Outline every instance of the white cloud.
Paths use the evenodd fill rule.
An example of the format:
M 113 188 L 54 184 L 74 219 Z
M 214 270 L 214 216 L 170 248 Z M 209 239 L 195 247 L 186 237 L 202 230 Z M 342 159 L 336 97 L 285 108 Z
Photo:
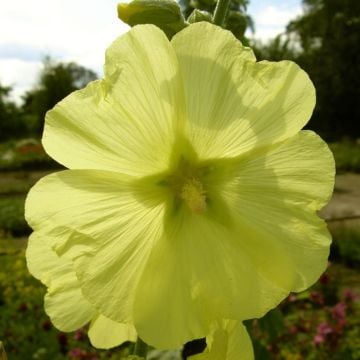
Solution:
M 297 6 L 293 8 L 287 9 L 289 8 L 284 8 L 272 6 L 266 6 L 263 10 L 256 14 L 256 23 L 261 27 L 269 27 L 267 26 L 280 27 L 285 28 L 289 21 L 293 19 L 301 13 L 301 7 Z
M 4 85 L 9 85 L 14 88 L 11 94 L 14 99 L 19 102 L 23 93 L 27 90 L 34 85 L 42 65 L 41 61 L 27 61 L 16 59 L 0 59 L 0 83 Z
M 0 51 L 0 81 L 7 85 L 15 85 L 14 95 L 19 99 L 19 94 L 34 83 L 39 69 L 39 62 L 45 55 L 49 54 L 58 59 L 78 62 L 82 65 L 92 68 L 100 75 L 104 58 L 105 50 L 115 38 L 126 31 L 128 27 L 117 18 L 116 6 L 119 0 L 34 0 L 30 1 L 26 0 L 0 0 L 0 35 L 1 33 L 0 46 L 7 51 Z M 8 46 L 12 46 L 13 51 L 9 51 Z M 30 58 L 26 63 L 26 57 Z
M 266 27 L 259 27 L 258 29 L 257 27 L 255 34 L 249 34 L 248 37 L 250 38 L 259 39 L 263 42 L 265 42 L 276 37 L 278 35 L 284 31 L 284 29 L 282 28 L 274 27 L 276 28 Z
M 253 17 L 255 24 L 255 35 L 253 36 L 249 33 L 248 33 L 250 37 L 254 37 L 261 40 L 265 41 L 270 39 L 285 31 L 286 25 L 292 20 L 302 13 L 302 10 L 300 2 L 291 4 L 291 6 L 282 4 L 284 3 L 274 1 L 272 5 L 267 5 L 261 8 L 258 7 L 251 15 Z

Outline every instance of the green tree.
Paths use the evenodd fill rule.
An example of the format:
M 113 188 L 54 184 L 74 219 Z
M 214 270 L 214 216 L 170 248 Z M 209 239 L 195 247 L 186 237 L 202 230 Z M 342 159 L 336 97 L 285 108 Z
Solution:
M 345 136 L 350 137 L 360 137 L 360 8 L 360 0 L 303 0 L 304 14 L 288 25 L 287 31 L 289 36 L 295 36 L 303 50 L 296 60 L 309 74 L 315 84 L 317 91 L 317 105 L 310 126 L 323 134 L 327 139 L 332 140 Z
M 38 134 L 42 132 L 43 125 L 46 112 L 54 106 L 58 102 L 75 90 L 82 88 L 89 82 L 97 78 L 96 74 L 92 71 L 84 67 L 72 62 L 68 63 L 59 63 L 55 62 L 49 58 L 44 59 L 44 67 L 40 75 L 38 83 L 35 88 L 28 91 L 23 98 L 23 110 L 26 115 L 27 122 L 32 131 Z
M 274 61 L 289 60 L 296 60 L 299 53 L 292 45 L 289 37 L 285 34 L 281 34 L 266 42 L 262 42 L 259 40 L 254 40 L 251 42 L 251 46 L 255 53 L 257 60 L 270 60 Z
M 25 130 L 23 125 L 20 111 L 16 104 L 9 99 L 9 96 L 11 92 L 11 87 L 7 87 L 0 84 L 0 140 L 6 140 L 24 134 Z

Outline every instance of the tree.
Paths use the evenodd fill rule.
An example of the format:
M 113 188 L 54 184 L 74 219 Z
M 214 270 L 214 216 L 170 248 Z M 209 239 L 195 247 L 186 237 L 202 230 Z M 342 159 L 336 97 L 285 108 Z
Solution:
M 14 102 L 9 100 L 9 96 L 11 92 L 11 87 L 5 87 L 0 84 L 0 140 L 6 140 L 13 137 L 17 137 L 18 135 L 23 134 L 25 130 L 22 121 L 21 115 L 19 109 Z
M 269 41 L 264 43 L 258 40 L 254 40 L 251 42 L 251 46 L 258 60 L 270 60 L 274 61 L 289 60 L 296 60 L 298 53 L 293 47 L 289 37 L 284 34 L 280 34 L 274 38 Z
M 297 59 L 298 63 L 307 71 L 315 84 L 317 91 L 317 105 L 310 126 L 323 134 L 327 139 L 332 140 L 345 136 L 350 137 L 360 137 L 360 5 L 360 1 L 356 0 L 303 0 L 304 14 L 288 25 L 287 31 L 289 36 L 296 36 L 303 50 Z
M 40 75 L 38 83 L 35 88 L 27 92 L 23 98 L 24 102 L 23 109 L 30 127 L 35 132 L 39 134 L 42 132 L 43 124 L 46 112 L 52 108 L 58 102 L 75 90 L 82 88 L 89 82 L 97 78 L 96 74 L 92 71 L 72 62 L 70 63 L 59 63 L 55 62 L 49 58 L 44 59 L 44 67 Z

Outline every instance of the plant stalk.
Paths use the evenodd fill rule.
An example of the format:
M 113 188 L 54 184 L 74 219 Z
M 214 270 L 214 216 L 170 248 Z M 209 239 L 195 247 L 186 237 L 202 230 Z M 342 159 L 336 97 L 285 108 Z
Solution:
M 230 0 L 218 0 L 214 13 L 213 19 L 213 23 L 219 26 L 224 27 L 228 13 L 230 2 Z

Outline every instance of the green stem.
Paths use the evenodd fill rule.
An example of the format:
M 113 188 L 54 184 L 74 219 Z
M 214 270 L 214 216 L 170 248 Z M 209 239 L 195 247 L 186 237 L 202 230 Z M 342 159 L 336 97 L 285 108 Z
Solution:
M 227 16 L 230 3 L 230 0 L 218 0 L 214 13 L 213 19 L 213 23 L 219 26 L 224 27 Z
M 1 341 L 0 342 L 0 360 L 7 360 L 6 352 L 5 351 L 4 347 Z
M 138 337 L 134 348 L 133 355 L 138 355 L 136 356 L 142 357 L 146 359 L 146 357 L 148 350 L 148 345 Z

